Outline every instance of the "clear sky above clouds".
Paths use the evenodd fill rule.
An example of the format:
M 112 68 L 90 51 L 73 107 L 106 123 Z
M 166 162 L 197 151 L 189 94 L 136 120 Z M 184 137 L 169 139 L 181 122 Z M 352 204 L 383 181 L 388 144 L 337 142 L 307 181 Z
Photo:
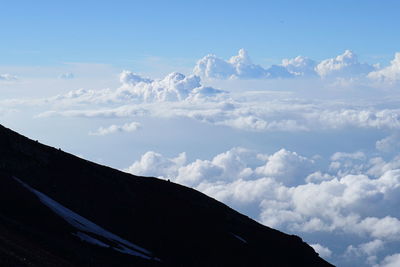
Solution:
M 0 123 L 32 138 L 93 161 L 139 175 L 155 176 L 192 187 L 225 203 L 264 224 L 300 236 L 326 259 L 339 266 L 400 266 L 400 132 L 400 38 L 399 1 L 215 1 L 2 1 L 0 9 Z
M 0 47 L 0 57 L 5 64 L 25 64 L 30 65 L 55 64 L 65 62 L 105 62 L 127 67 L 135 59 L 151 56 L 174 59 L 181 58 L 193 60 L 211 52 L 227 58 L 243 47 L 249 50 L 262 64 L 277 63 L 283 58 L 301 55 L 308 55 L 320 60 L 348 49 L 353 49 L 366 61 L 381 61 L 388 60 L 396 50 L 400 39 L 396 29 L 400 27 L 398 17 L 399 1 L 377 1 L 373 0 L 357 1 L 226 1 L 115 1 L 2 1 L 0 13 L 0 22 L 2 29 Z

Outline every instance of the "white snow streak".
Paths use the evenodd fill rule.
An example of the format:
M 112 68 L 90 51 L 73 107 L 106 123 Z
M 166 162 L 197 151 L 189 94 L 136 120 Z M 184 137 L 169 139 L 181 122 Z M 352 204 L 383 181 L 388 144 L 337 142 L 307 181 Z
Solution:
M 243 238 L 236 234 L 232 233 L 231 233 L 233 236 L 244 243 L 248 244 L 246 243 L 249 243 Z
M 124 239 L 108 231 L 85 218 L 74 212 L 65 207 L 59 203 L 50 198 L 44 194 L 36 190 L 20 180 L 15 177 L 13 178 L 20 183 L 26 188 L 37 196 L 43 204 L 44 204 L 57 214 L 67 221 L 70 224 L 79 230 L 83 231 L 87 233 L 94 234 L 100 236 L 118 244 L 117 247 L 115 247 L 108 245 L 103 242 L 96 239 L 84 233 L 78 232 L 74 235 L 78 236 L 80 239 L 89 243 L 105 247 L 110 247 L 115 250 L 123 253 L 144 258 L 150 260 L 155 260 L 160 261 L 159 259 L 151 256 L 152 254 L 151 252 Z

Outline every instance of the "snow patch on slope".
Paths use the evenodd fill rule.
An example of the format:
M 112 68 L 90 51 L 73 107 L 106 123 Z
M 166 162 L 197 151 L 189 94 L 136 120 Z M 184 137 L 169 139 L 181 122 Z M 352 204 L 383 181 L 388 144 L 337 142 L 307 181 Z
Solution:
M 233 236 L 242 242 L 247 244 L 248 243 L 245 239 L 238 235 L 233 233 L 231 233 Z
M 161 261 L 157 258 L 153 257 L 151 252 L 120 237 L 108 231 L 94 223 L 65 207 L 44 194 L 36 190 L 20 180 L 15 177 L 13 178 L 39 198 L 41 202 L 51 209 L 55 213 L 60 216 L 70 224 L 79 230 L 86 233 L 78 232 L 74 235 L 79 237 L 82 240 L 92 244 L 104 247 L 110 247 L 115 250 L 123 253 L 147 259 Z M 93 237 L 92 235 L 96 235 L 114 243 L 113 245 L 109 245 Z

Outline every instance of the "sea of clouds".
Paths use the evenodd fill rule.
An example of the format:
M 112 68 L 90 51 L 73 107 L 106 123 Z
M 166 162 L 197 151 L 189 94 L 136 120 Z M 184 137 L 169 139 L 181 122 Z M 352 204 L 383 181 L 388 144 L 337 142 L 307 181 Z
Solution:
M 35 120 L 75 118 L 100 120 L 103 124 L 86 133 L 96 139 L 108 135 L 132 135 L 143 130 L 147 117 L 161 121 L 176 118 L 183 118 L 213 127 L 221 127 L 226 131 L 238 131 L 242 133 L 257 133 L 260 139 L 270 133 L 285 135 L 292 142 L 301 134 L 317 135 L 328 132 L 344 133 L 331 136 L 326 145 L 330 147 L 331 154 L 318 153 L 310 154 L 306 147 L 314 145 L 311 139 L 301 151 L 290 151 L 282 142 L 281 149 L 266 154 L 263 147 L 250 149 L 242 145 L 242 140 L 231 140 L 231 149 L 205 158 L 192 159 L 185 151 L 172 157 L 151 148 L 123 170 L 137 175 L 154 176 L 192 187 L 233 207 L 268 226 L 300 235 L 318 251 L 322 257 L 340 266 L 400 266 L 400 212 L 398 208 L 400 201 L 400 96 L 400 53 L 396 53 L 393 60 L 385 67 L 360 62 L 354 52 L 347 50 L 342 54 L 319 62 L 303 56 L 282 60 L 281 64 L 264 67 L 254 64 L 245 50 L 241 49 L 237 55 L 225 60 L 211 54 L 199 59 L 189 75 L 173 72 L 160 79 L 149 78 L 130 71 L 122 71 L 119 76 L 120 87 L 97 89 L 82 88 L 42 98 L 1 99 L 0 115 L 11 110 L 32 109 Z M 337 151 L 336 144 L 365 138 L 373 132 L 380 136 L 364 149 Z M 0 82 L 18 82 L 22 79 L 9 74 L 1 74 Z M 204 136 L 199 133 L 192 136 L 194 144 L 200 139 L 213 139 L 213 136 Z M 61 79 L 73 79 L 74 75 L 69 73 Z M 185 124 L 176 126 L 185 132 Z M 108 123 L 116 119 L 119 123 Z M 200 151 L 208 148 L 199 146 Z

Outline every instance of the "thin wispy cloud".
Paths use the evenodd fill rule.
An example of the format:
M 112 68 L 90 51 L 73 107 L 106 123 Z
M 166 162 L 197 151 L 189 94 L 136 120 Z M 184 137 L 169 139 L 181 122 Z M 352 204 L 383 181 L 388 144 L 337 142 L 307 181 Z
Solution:
M 141 126 L 140 123 L 136 122 L 129 122 L 131 123 L 126 123 L 122 125 L 114 125 L 114 124 L 107 127 L 101 127 L 96 130 L 96 131 L 88 133 L 90 134 L 88 135 L 103 136 L 116 133 L 128 132 L 134 132 L 140 129 Z
M 18 77 L 14 75 L 8 74 L 0 74 L 0 81 L 14 81 L 18 80 Z

